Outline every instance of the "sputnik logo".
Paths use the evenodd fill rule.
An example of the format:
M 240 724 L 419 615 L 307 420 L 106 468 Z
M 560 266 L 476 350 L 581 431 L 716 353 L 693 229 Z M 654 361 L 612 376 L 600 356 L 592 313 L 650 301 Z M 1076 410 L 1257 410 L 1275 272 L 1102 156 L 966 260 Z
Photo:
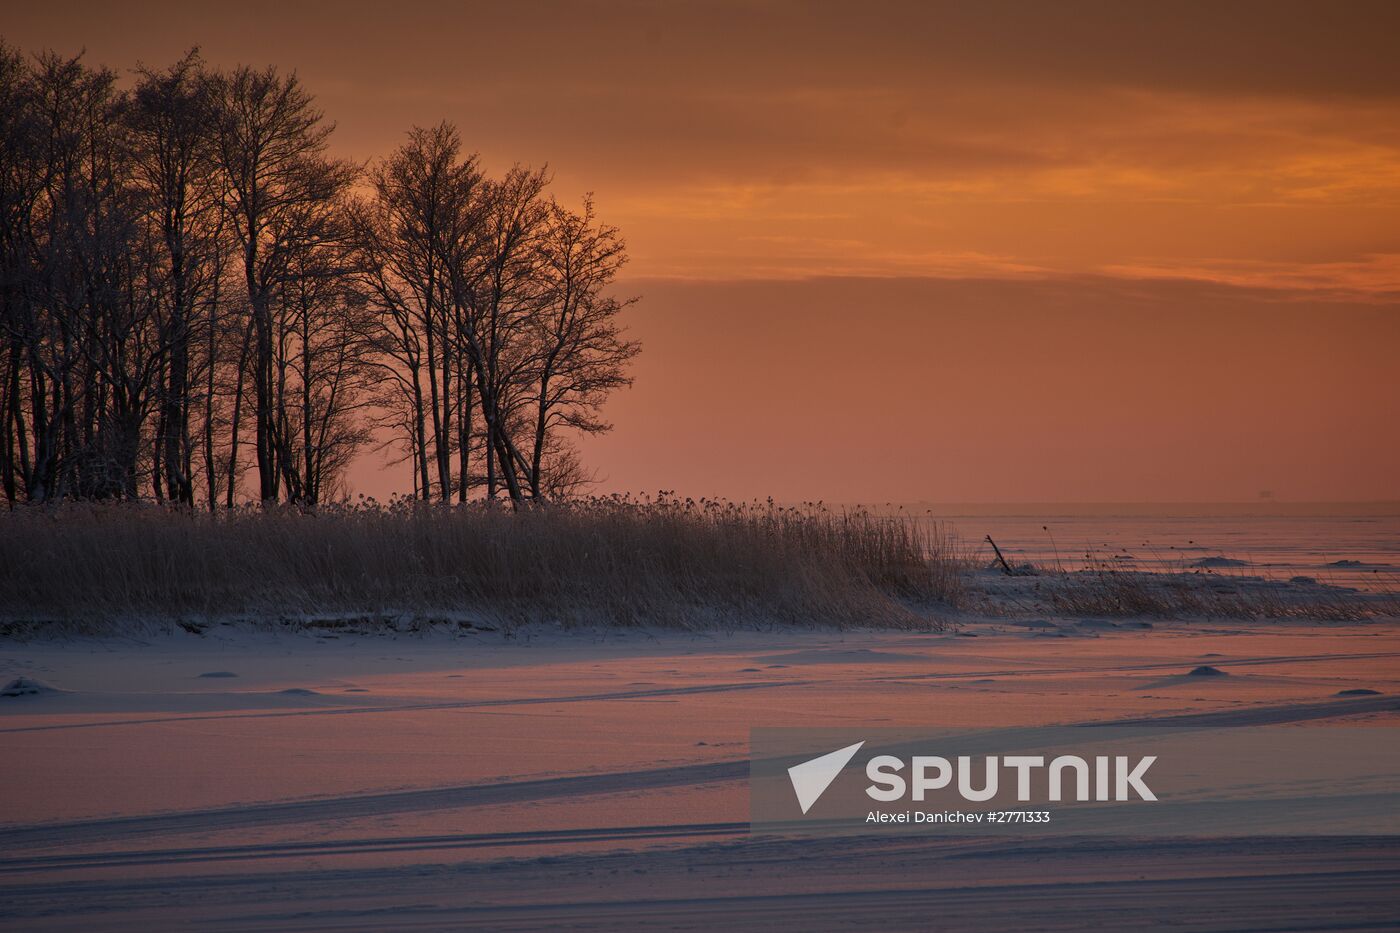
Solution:
M 866 742 L 862 741 L 788 768 L 788 773 L 803 814 L 807 813 L 831 784 L 837 776 Z
M 1049 760 L 1040 755 L 987 756 L 978 762 L 984 771 L 980 787 L 974 787 L 973 757 L 914 756 L 907 761 L 891 755 L 878 755 L 867 762 L 866 773 L 872 784 L 864 790 L 873 801 L 892 802 L 911 796 L 913 801 L 924 802 L 927 792 L 953 787 L 963 799 L 977 803 L 996 799 L 1000 788 L 999 773 L 1004 767 L 1015 772 L 1014 794 L 1019 802 L 1031 801 L 1033 777 L 1039 772 L 1046 783 L 1047 800 L 1058 802 L 1064 799 L 1067 780 L 1073 780 L 1072 797 L 1078 801 L 1129 801 L 1135 793 L 1140 801 L 1154 801 L 1158 799 L 1142 778 L 1158 758 L 1146 755 L 1135 762 L 1127 756 L 1095 756 L 1091 761 L 1076 755 L 1061 755 Z M 790 767 L 787 771 L 803 815 L 807 813 L 866 742 L 862 741 Z M 908 778 L 902 773 L 908 767 Z

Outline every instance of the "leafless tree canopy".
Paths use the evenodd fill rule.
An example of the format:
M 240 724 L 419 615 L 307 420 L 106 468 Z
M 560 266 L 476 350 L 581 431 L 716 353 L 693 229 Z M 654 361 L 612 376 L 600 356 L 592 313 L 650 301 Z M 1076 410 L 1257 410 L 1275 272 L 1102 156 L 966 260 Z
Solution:
M 629 385 L 628 364 L 640 348 L 623 334 L 613 284 L 627 257 L 618 230 L 597 220 L 591 197 L 573 211 L 548 194 L 549 172 L 516 166 L 500 177 L 487 176 L 451 124 L 412 129 L 397 150 L 362 167 L 331 156 L 333 130 L 295 74 L 268 68 L 211 69 L 195 50 L 166 69 L 139 67 L 129 77 L 51 53 L 28 57 L 0 43 L 0 481 L 7 502 L 147 498 L 213 510 L 246 499 L 312 506 L 343 494 L 347 465 L 370 444 L 389 443 L 411 463 L 416 497 L 445 501 L 507 498 L 514 503 L 570 496 L 591 481 L 570 437 L 609 429 L 599 412 L 610 391 Z

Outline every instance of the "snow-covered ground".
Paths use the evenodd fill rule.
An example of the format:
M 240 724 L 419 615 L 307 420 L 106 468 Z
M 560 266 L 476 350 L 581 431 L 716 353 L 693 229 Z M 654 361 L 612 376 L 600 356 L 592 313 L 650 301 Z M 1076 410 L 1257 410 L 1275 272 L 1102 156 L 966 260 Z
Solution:
M 1151 719 L 1215 712 L 1223 723 L 1397 723 L 1400 706 L 1400 624 L 1130 623 L 1047 619 L 970 623 L 951 633 L 784 631 L 727 633 L 533 631 L 463 635 L 273 632 L 232 625 L 140 637 L 0 643 L 0 686 L 24 678 L 17 696 L 0 696 L 0 924 L 9 929 L 343 929 L 839 927 L 878 921 L 887 928 L 1392 928 L 1400 909 L 1400 847 L 1388 839 L 1073 841 L 910 838 L 774 839 L 748 835 L 748 732 L 753 726 L 997 726 Z M 1229 677 L 1183 677 L 1204 663 L 1229 672 Z

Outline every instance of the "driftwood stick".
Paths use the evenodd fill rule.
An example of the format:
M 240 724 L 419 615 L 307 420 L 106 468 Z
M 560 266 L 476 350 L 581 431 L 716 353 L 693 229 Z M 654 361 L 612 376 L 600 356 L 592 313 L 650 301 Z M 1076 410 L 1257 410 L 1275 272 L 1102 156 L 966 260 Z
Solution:
M 993 549 L 997 559 L 1000 563 L 1005 574 L 1008 575 L 1014 575 L 1013 571 L 996 544 L 989 534 L 986 537 L 986 539 Z

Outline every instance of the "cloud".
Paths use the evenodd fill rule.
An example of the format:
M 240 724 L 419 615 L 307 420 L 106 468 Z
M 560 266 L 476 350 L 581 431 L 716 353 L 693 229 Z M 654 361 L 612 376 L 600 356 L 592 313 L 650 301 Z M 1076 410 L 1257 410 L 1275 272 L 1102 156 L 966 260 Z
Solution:
M 410 125 L 452 120 L 493 171 L 517 161 L 551 165 L 564 198 L 595 191 L 600 211 L 628 235 L 636 272 L 679 278 L 1060 274 L 1182 276 L 1287 287 L 1387 292 L 1394 284 L 1388 261 L 1400 245 L 1400 57 L 1394 54 L 1400 7 L 1387 2 L 1189 2 L 1151 6 L 1089 2 L 887 3 L 728 2 L 656 4 L 633 1 L 470 6 L 406 1 L 387 13 L 373 4 L 286 4 L 231 8 L 157 2 L 136 10 L 82 2 L 61 11 L 31 4 L 8 17 L 9 40 L 29 47 L 90 48 L 90 59 L 121 65 L 172 60 L 196 42 L 214 64 L 273 62 L 298 71 L 338 126 L 335 146 L 362 160 L 388 152 Z

